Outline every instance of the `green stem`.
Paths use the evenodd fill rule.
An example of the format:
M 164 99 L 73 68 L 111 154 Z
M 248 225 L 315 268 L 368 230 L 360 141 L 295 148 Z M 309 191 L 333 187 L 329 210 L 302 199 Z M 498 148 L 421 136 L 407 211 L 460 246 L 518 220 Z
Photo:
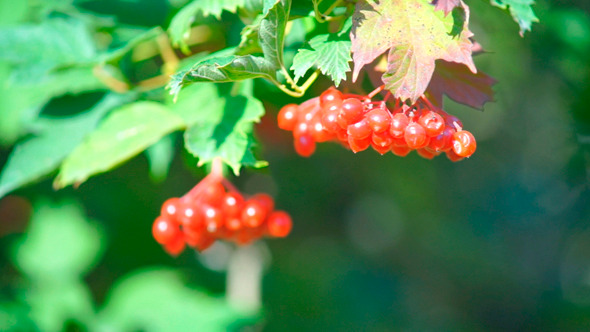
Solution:
M 327 12 L 322 13 L 319 11 L 318 2 L 314 2 L 314 10 L 315 16 L 317 21 L 321 23 L 328 21 L 334 20 L 334 17 L 330 17 L 328 16 L 335 8 L 339 6 L 342 1 L 343 0 L 337 0 L 325 11 Z

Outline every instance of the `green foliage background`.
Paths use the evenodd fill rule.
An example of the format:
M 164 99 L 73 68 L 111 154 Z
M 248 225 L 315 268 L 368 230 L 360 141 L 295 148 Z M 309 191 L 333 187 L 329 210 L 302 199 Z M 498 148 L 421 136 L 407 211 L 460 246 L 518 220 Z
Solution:
M 507 13 L 482 1 L 469 1 L 472 31 L 488 53 L 475 57 L 477 67 L 497 79 L 495 100 L 480 113 L 446 99 L 445 110 L 459 117 L 478 140 L 478 150 L 472 158 L 454 164 L 443 158 L 428 161 L 413 154 L 405 158 L 366 152 L 355 155 L 335 144 L 320 144 L 314 156 L 306 160 L 294 154 L 290 134 L 276 129 L 274 117 L 282 105 L 303 100 L 286 96 L 266 81 L 258 80 L 225 103 L 243 105 L 251 93 L 262 100 L 268 116 L 254 129 L 261 144 L 258 155 L 271 165 L 266 170 L 244 170 L 231 180 L 248 194 L 264 190 L 276 196 L 277 206 L 290 212 L 296 225 L 288 239 L 266 241 L 273 259 L 262 280 L 262 311 L 254 313 L 237 310 L 224 301 L 226 272 L 211 269 L 189 251 L 177 258 L 168 257 L 151 238 L 151 224 L 164 200 L 187 192 L 206 172 L 185 149 L 179 130 L 202 121 L 192 110 L 207 110 L 215 105 L 201 100 L 232 89 L 228 85 L 183 100 L 181 91 L 177 105 L 157 98 L 165 95 L 163 88 L 112 95 L 90 74 L 98 61 L 115 77 L 122 75 L 131 86 L 160 73 L 161 60 L 137 61 L 123 45 L 136 45 L 137 28 L 148 32 L 156 25 L 166 29 L 185 1 L 79 1 L 74 8 L 69 1 L 29 1 L 0 1 L 0 29 L 9 29 L 24 21 L 43 24 L 23 31 L 39 38 L 38 49 L 23 49 L 18 40 L 0 32 L 0 138 L 0 165 L 5 165 L 17 139 L 34 146 L 44 139 L 56 143 L 50 152 L 44 146 L 22 157 L 24 167 L 32 167 L 43 180 L 0 199 L 0 330 L 43 331 L 78 328 L 127 330 L 239 330 L 247 326 L 270 331 L 513 330 L 584 330 L 590 322 L 590 207 L 589 174 L 590 111 L 590 8 L 587 1 L 540 1 L 533 7 L 540 21 L 521 39 L 518 26 Z M 76 190 L 70 186 L 56 192 L 48 176 L 73 151 L 86 133 L 96 127 L 96 117 L 139 97 L 173 113 L 155 142 L 151 136 L 128 142 L 132 151 L 148 150 L 112 171 L 91 177 Z M 112 36 L 97 50 L 82 29 L 73 29 L 77 47 L 60 49 L 63 53 L 51 54 L 43 43 L 64 39 L 64 28 L 73 12 L 85 24 L 101 26 L 102 36 Z M 240 43 L 239 30 L 245 25 L 232 14 L 219 12 L 220 22 L 213 17 L 201 18 L 215 28 L 203 47 L 216 48 Z M 324 76 L 307 91 L 305 98 L 315 96 L 333 83 Z M 287 39 L 284 57 L 288 63 L 302 45 Z M 250 128 L 236 136 L 235 144 L 250 150 Z M 115 155 L 95 162 L 119 166 L 124 160 Z M 71 179 L 60 176 L 57 184 L 72 184 L 87 177 L 87 173 Z M 18 173 L 2 176 L 16 188 L 20 186 Z M 249 118 L 260 117 L 259 106 L 248 107 Z M 243 155 L 249 164 L 261 163 L 251 155 Z M 227 39 L 217 38 L 218 31 L 225 31 Z M 55 117 L 69 118 L 56 126 Z M 220 113 L 207 118 L 215 123 Z M 44 133 L 38 136 L 21 136 L 27 133 Z M 146 116 L 134 119 L 150 123 Z

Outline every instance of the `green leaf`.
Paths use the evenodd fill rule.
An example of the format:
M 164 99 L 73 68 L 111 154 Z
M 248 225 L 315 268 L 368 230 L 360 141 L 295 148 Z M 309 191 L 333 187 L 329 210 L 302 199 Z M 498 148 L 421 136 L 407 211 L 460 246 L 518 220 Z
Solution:
M 386 1 L 369 0 L 357 3 L 354 15 L 351 36 L 354 66 L 353 81 L 357 78 L 360 71 L 366 64 L 370 63 L 389 49 L 387 70 L 382 78 L 386 88 L 392 92 L 396 98 L 415 101 L 424 93 L 435 69 L 435 60 L 439 59 L 465 64 L 473 73 L 477 71 L 472 59 L 472 43 L 470 38 L 473 34 L 468 30 L 469 8 L 464 4 L 453 11 L 453 15 L 446 15 L 437 9 L 427 0 L 394 0 Z
M 44 202 L 39 202 L 35 206 L 32 218 L 29 224 L 26 236 L 22 236 L 13 246 L 13 259 L 17 267 L 30 279 L 37 282 L 57 284 L 64 283 L 73 278 L 78 278 L 88 271 L 98 260 L 102 252 L 101 233 L 95 225 L 88 222 L 79 205 L 71 202 L 62 202 L 58 204 L 51 204 Z
M 531 30 L 531 26 L 533 22 L 539 22 L 539 20 L 536 16 L 532 8 L 533 3 L 534 5 L 534 0 L 491 0 L 491 4 L 495 6 L 499 7 L 503 9 L 509 9 L 511 15 L 515 21 L 519 24 L 520 28 L 520 35 L 523 36 L 525 32 Z
M 162 182 L 167 177 L 174 155 L 174 137 L 170 135 L 164 137 L 146 150 L 146 155 L 148 159 L 150 176 L 154 182 Z
M 264 55 L 265 60 L 271 63 L 276 68 L 283 66 L 283 48 L 285 36 L 285 31 L 286 25 L 289 19 L 289 13 L 291 4 L 291 0 L 282 0 L 278 1 L 264 1 L 264 18 L 260 21 L 259 34 L 259 43 Z
M 168 32 L 172 42 L 176 46 L 180 46 L 186 54 L 189 51 L 185 41 L 190 35 L 190 28 L 197 15 L 208 16 L 214 16 L 220 20 L 222 11 L 224 10 L 235 13 L 239 7 L 243 6 L 245 0 L 194 0 L 182 8 L 173 18 L 168 28 Z
M 171 94 L 177 95 L 181 88 L 188 84 L 198 82 L 214 82 L 218 83 L 225 82 L 231 82 L 260 77 L 275 81 L 276 70 L 273 65 L 263 58 L 249 55 L 243 56 L 227 56 L 209 59 L 199 62 L 189 70 L 179 72 L 172 76 L 170 83 L 168 85 Z
M 180 91 L 176 99 L 176 102 L 170 101 L 168 107 L 176 114 L 182 118 L 188 128 L 197 122 L 202 120 L 207 117 L 208 112 L 203 111 L 203 105 L 206 105 L 206 110 L 220 108 L 221 99 L 218 94 L 218 91 L 216 85 L 212 83 L 201 83 L 190 85 Z
M 0 29 L 0 60 L 4 60 L 18 66 L 23 66 L 28 70 L 43 74 L 53 68 L 77 64 L 90 63 L 94 60 L 96 53 L 95 45 L 89 32 L 85 25 L 79 21 L 72 19 L 53 18 L 36 25 L 20 25 Z
M 257 168 L 267 166 L 266 162 L 256 160 L 251 150 L 254 144 L 253 131 L 253 124 L 259 121 L 264 112 L 264 107 L 260 101 L 251 96 L 233 96 L 219 97 L 219 101 L 208 107 L 207 112 L 202 112 L 203 117 L 185 132 L 185 146 L 190 153 L 199 158 L 199 165 L 207 163 L 218 157 L 231 167 L 237 176 L 242 165 Z
M 155 102 L 142 101 L 126 105 L 110 113 L 94 132 L 66 158 L 55 181 L 55 187 L 62 188 L 71 184 L 80 184 L 92 175 L 107 171 L 130 158 L 136 155 L 168 134 L 184 126 L 183 120 L 163 105 Z
M 169 270 L 150 269 L 132 273 L 119 280 L 109 293 L 105 308 L 99 314 L 100 330 L 109 331 L 135 331 L 139 330 L 180 332 L 189 331 L 228 331 L 235 322 L 241 319 L 255 317 L 256 313 L 248 313 L 236 311 L 222 298 L 213 297 L 195 289 L 185 286 L 177 272 Z
M 44 129 L 36 135 L 26 139 L 15 146 L 0 176 L 0 197 L 11 191 L 47 175 L 56 169 L 62 161 L 77 145 L 81 143 L 84 137 L 95 128 L 100 119 L 110 110 L 128 100 L 128 98 L 116 95 L 109 95 L 89 111 L 71 118 L 40 118 L 35 123 Z
M 291 68 L 295 73 L 295 80 L 297 80 L 305 75 L 308 70 L 313 67 L 319 68 L 324 75 L 329 75 L 337 87 L 341 81 L 346 79 L 346 73 L 351 70 L 349 63 L 352 59 L 350 53 L 351 43 L 347 36 L 339 36 L 332 34 L 323 34 L 312 38 L 309 42 L 309 48 L 305 49 L 300 49 L 293 59 L 293 64 Z

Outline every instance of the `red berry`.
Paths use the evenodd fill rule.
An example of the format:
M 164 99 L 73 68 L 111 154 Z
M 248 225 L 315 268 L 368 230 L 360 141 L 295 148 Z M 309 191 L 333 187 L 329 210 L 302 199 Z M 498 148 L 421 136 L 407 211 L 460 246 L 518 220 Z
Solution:
M 431 150 L 436 151 L 446 151 L 452 148 L 452 136 L 455 131 L 450 127 L 446 127 L 441 134 L 437 136 L 431 138 L 428 146 Z
M 182 236 L 176 236 L 178 237 L 174 238 L 171 242 L 164 244 L 164 249 L 169 255 L 173 256 L 177 256 L 183 252 L 186 246 L 184 239 Z
M 202 216 L 197 209 L 197 206 L 193 206 L 192 204 L 184 204 L 179 211 L 178 219 L 183 228 L 188 228 L 197 229 L 202 226 Z
M 153 224 L 152 231 L 153 236 L 156 241 L 161 244 L 165 244 L 169 243 L 175 239 L 181 234 L 180 229 L 177 224 L 173 222 L 165 217 L 159 216 Z
M 458 155 L 452 149 L 445 152 L 448 159 L 452 161 L 452 162 L 456 162 L 461 160 L 464 158 Z
M 347 124 L 355 123 L 361 120 L 363 116 L 364 107 L 363 103 L 359 100 L 355 98 L 349 98 L 344 100 L 341 106 L 340 116 L 345 120 Z
M 293 131 L 293 135 L 294 137 L 298 137 L 304 135 L 310 134 L 310 127 L 308 122 L 299 122 L 295 127 Z
M 371 144 L 371 136 L 366 137 L 361 139 L 356 139 L 351 136 L 348 136 L 348 144 L 351 150 L 355 153 L 366 150 Z
M 223 185 L 219 182 L 212 182 L 205 187 L 202 193 L 202 197 L 204 202 L 210 205 L 217 206 L 221 205 L 225 194 L 225 189 Z
M 431 137 L 436 136 L 442 133 L 445 127 L 445 122 L 442 116 L 432 111 L 425 111 L 421 116 L 418 121 L 419 124 L 423 126 L 425 130 L 427 135 Z
M 243 224 L 247 227 L 257 227 L 263 224 L 264 220 L 266 219 L 267 213 L 265 206 L 256 199 L 249 199 L 246 203 L 242 212 L 242 217 L 241 219 Z
M 377 133 L 385 131 L 390 128 L 391 120 L 391 115 L 387 109 L 382 107 L 371 110 L 369 113 L 367 113 L 366 117 L 373 132 L 377 132 Z
M 226 223 L 225 227 L 230 231 L 234 232 L 239 230 L 242 229 L 243 225 L 241 219 L 239 218 L 231 218 L 227 220 Z
M 337 121 L 339 111 L 337 110 L 329 110 L 322 113 L 321 122 L 325 130 L 329 133 L 334 133 L 341 129 Z
M 205 228 L 206 226 L 207 231 L 211 232 L 215 232 L 223 226 L 224 218 L 223 214 L 221 210 L 215 207 L 205 205 L 207 206 L 203 206 L 202 215 L 203 213 Z
M 215 243 L 216 239 L 210 236 L 204 236 L 200 242 L 195 245 L 196 249 L 201 252 L 209 248 L 210 247 Z
M 422 149 L 415 150 L 420 156 L 426 159 L 432 159 L 437 156 L 437 154 L 431 151 L 426 148 L 422 148 Z
M 296 137 L 295 136 L 294 145 L 295 149 L 298 154 L 303 157 L 308 157 L 312 155 L 315 151 L 316 144 L 313 138 L 310 134 L 307 134 Z
M 353 139 L 357 140 L 366 138 L 370 136 L 371 134 L 371 129 L 369 123 L 367 119 L 364 119 L 354 124 L 348 126 L 347 131 L 348 135 L 352 137 Z
M 409 119 L 408 118 L 405 114 L 401 113 L 396 113 L 398 114 L 393 115 L 390 127 L 390 132 L 391 136 L 396 137 L 403 137 L 405 132 L 405 130 L 409 123 Z
M 392 153 L 398 156 L 403 157 L 407 156 L 407 155 L 413 150 L 406 146 L 399 146 L 393 145 L 391 149 Z
M 372 140 L 372 144 L 382 147 L 386 147 L 388 148 L 393 144 L 394 140 L 390 135 L 388 131 L 383 131 L 385 132 L 378 133 L 374 132 L 371 136 Z
M 278 127 L 284 130 L 292 131 L 297 123 L 297 115 L 298 105 L 294 104 L 288 104 L 282 108 L 279 112 L 278 117 Z
M 163 217 L 167 217 L 171 219 L 175 219 L 177 215 L 180 207 L 180 200 L 177 198 L 170 198 L 164 202 L 161 208 L 161 214 Z
M 336 102 L 341 103 L 342 101 L 342 93 L 334 88 L 332 87 L 325 91 L 320 95 L 320 105 L 322 108 L 328 103 L 332 102 Z
M 259 193 L 255 195 L 251 198 L 257 200 L 265 209 L 267 213 L 273 212 L 274 208 L 274 199 L 269 195 L 265 193 Z
M 445 117 L 445 122 L 446 126 L 450 127 L 456 130 L 458 130 L 462 128 L 463 126 L 462 122 L 456 117 L 452 115 L 448 115 L 448 113 Z M 459 128 L 456 127 L 458 126 Z
M 324 128 L 320 118 L 319 117 L 315 117 L 311 120 L 310 127 L 311 135 L 316 142 L 325 142 L 331 139 L 333 137 Z
M 414 149 L 420 148 L 426 142 L 427 138 L 425 129 L 419 124 L 414 122 L 409 124 L 406 128 L 404 135 L 404 137 L 408 147 Z
M 269 217 L 267 224 L 268 232 L 270 236 L 277 237 L 283 237 L 287 236 L 290 232 L 292 228 L 292 220 L 290 216 L 286 212 L 282 211 L 277 211 L 272 213 Z
M 235 217 L 240 215 L 244 201 L 244 199 L 242 195 L 236 192 L 227 192 L 223 200 L 222 207 L 224 214 L 228 217 Z
M 476 148 L 476 142 L 474 136 L 468 131 L 462 130 L 454 133 L 452 138 L 453 150 L 458 156 L 465 157 L 469 157 L 475 152 Z

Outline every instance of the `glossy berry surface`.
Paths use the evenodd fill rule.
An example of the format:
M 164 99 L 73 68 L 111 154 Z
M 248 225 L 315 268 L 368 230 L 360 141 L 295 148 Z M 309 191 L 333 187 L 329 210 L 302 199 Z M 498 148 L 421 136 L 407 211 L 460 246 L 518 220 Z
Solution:
M 303 157 L 310 157 L 316 150 L 316 143 L 336 142 L 356 153 L 371 148 L 382 155 L 390 151 L 399 156 L 405 156 L 413 150 L 428 149 L 417 153 L 422 157 L 431 159 L 452 149 L 457 156 L 468 157 L 475 151 L 474 144 L 475 140 L 465 136 L 453 136 L 457 133 L 463 131 L 462 124 L 458 118 L 433 105 L 423 96 L 410 106 L 407 101 L 395 100 L 391 109 L 387 101 L 373 101 L 367 96 L 341 93 L 332 86 L 318 97 L 310 99 L 295 107 L 291 104 L 284 107 L 278 115 L 279 128 L 292 131 L 295 151 Z
M 274 199 L 269 195 L 264 193 L 258 193 L 247 199 L 224 179 L 208 176 L 184 196 L 167 200 L 162 207 L 162 215 L 155 220 L 152 226 L 152 234 L 155 240 L 162 245 L 164 250 L 174 256 L 178 255 L 188 246 L 199 251 L 207 250 L 216 240 L 224 240 L 234 242 L 240 245 L 251 243 L 264 236 L 277 237 L 284 237 L 289 233 L 292 226 L 291 218 L 284 212 L 277 213 L 274 209 L 275 205 Z M 274 224 L 269 226 L 270 219 Z M 268 231 L 272 228 L 273 232 Z

